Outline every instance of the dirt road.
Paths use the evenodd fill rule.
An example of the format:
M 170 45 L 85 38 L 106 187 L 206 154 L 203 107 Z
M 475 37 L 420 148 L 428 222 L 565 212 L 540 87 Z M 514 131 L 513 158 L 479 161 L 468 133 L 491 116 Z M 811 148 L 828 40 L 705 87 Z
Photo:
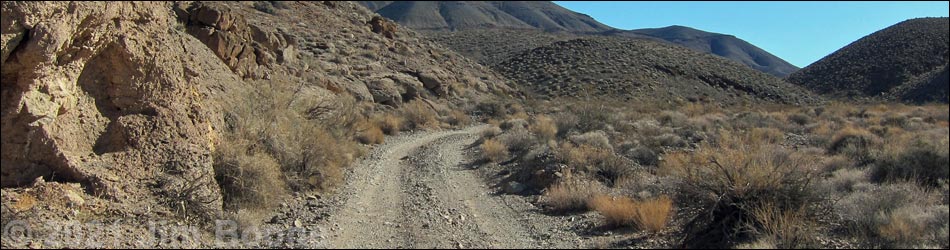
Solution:
M 578 247 L 577 242 L 554 237 L 550 234 L 557 231 L 552 224 L 543 219 L 533 218 L 540 215 L 528 212 L 534 208 L 522 200 L 496 194 L 475 171 L 468 167 L 472 161 L 467 148 L 478 139 L 478 133 L 483 127 L 477 126 L 462 130 L 433 132 L 393 138 L 378 147 L 356 167 L 342 190 L 342 206 L 331 213 L 324 228 L 329 228 L 325 246 L 336 248 L 559 248 Z

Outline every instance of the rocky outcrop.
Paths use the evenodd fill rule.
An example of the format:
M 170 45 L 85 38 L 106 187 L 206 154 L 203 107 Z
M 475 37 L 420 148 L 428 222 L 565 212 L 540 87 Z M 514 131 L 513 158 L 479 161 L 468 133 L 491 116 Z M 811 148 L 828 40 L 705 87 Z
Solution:
M 400 90 L 392 79 L 386 78 L 382 78 L 376 79 L 370 81 L 367 86 L 375 101 L 375 102 L 392 106 L 396 106 L 400 103 L 402 103 L 402 97 L 401 93 L 406 92 Z
M 431 91 L 439 96 L 446 96 L 449 92 L 449 88 L 451 84 L 449 81 L 451 81 L 450 77 L 443 71 L 438 69 L 431 69 L 418 73 L 418 78 L 425 88 Z
M 239 76 L 254 78 L 260 78 L 265 77 L 261 67 L 271 68 L 275 63 L 282 63 L 295 60 L 296 54 L 295 48 L 296 38 L 280 31 L 268 31 L 259 26 L 248 24 L 242 16 L 232 14 L 229 10 L 207 5 L 197 4 L 182 12 L 187 18 L 187 32 L 205 44 Z
M 2 187 L 15 187 L 30 184 L 38 177 L 51 181 L 80 183 L 93 194 L 143 208 L 169 197 L 164 195 L 198 183 L 213 183 L 211 171 L 211 153 L 214 147 L 217 107 L 205 101 L 211 88 L 240 81 L 204 44 L 175 30 L 176 19 L 168 3 L 101 3 L 3 2 L 2 129 Z M 202 185 L 191 194 L 208 198 L 199 206 L 211 212 L 221 208 L 216 185 Z
M 369 24 L 373 32 L 380 34 L 390 39 L 395 38 L 397 28 L 394 23 L 383 18 L 379 16 L 375 16 L 370 20 Z

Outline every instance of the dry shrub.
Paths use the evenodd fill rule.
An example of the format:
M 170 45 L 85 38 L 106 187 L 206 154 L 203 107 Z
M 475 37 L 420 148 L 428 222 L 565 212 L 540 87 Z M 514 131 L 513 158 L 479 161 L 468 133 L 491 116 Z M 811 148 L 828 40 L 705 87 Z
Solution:
M 573 143 L 577 145 L 585 145 L 600 149 L 603 149 L 609 151 L 613 150 L 608 137 L 604 131 L 593 131 L 582 134 L 571 136 L 567 139 Z
M 605 149 L 599 148 L 584 144 L 576 146 L 570 143 L 562 143 L 560 147 L 559 146 L 558 157 L 564 162 L 570 166 L 575 167 L 587 167 L 594 166 L 602 162 L 611 155 L 611 152 Z
M 701 103 L 688 103 L 680 108 L 681 112 L 690 117 L 697 117 L 705 114 L 716 113 L 723 111 L 718 107 L 714 105 L 709 105 Z
M 847 156 L 856 161 L 858 165 L 866 165 L 873 161 L 872 149 L 879 148 L 882 143 L 880 138 L 864 129 L 850 127 L 846 127 L 837 133 L 828 147 L 828 153 L 835 155 L 841 154 Z
M 591 182 L 578 178 L 566 177 L 556 184 L 547 189 L 539 200 L 549 211 L 557 213 L 564 213 L 584 211 L 588 208 L 587 204 L 589 200 L 599 193 L 598 187 Z
M 750 139 L 759 142 L 771 144 L 777 144 L 785 140 L 785 133 L 780 130 L 773 128 L 753 128 L 750 132 Z
M 439 126 L 438 115 L 429 104 L 422 100 L 413 100 L 403 106 L 401 112 L 407 127 L 411 129 L 417 129 L 434 128 Z
M 223 132 L 221 145 L 243 145 L 248 154 L 268 155 L 278 163 L 280 175 L 289 187 L 295 191 L 318 190 L 327 190 L 342 180 L 344 167 L 357 157 L 358 152 L 356 144 L 352 139 L 357 131 L 356 126 L 361 118 L 356 101 L 350 96 L 342 96 L 333 98 L 315 99 L 304 96 L 294 99 L 294 90 L 278 84 L 229 93 L 234 97 L 227 99 L 225 116 L 226 128 Z M 224 162 L 230 159 L 216 157 L 215 162 Z M 233 154 L 215 154 L 221 157 L 226 157 Z
M 655 151 L 647 147 L 642 146 L 638 146 L 627 151 L 625 154 L 627 157 L 635 161 L 639 164 L 645 166 L 656 166 L 659 162 L 659 154 Z
M 526 120 L 530 118 L 530 117 L 526 112 L 522 111 L 520 111 L 507 116 L 506 115 L 506 119 L 517 119 Z
M 214 157 L 215 161 L 214 167 L 216 180 L 221 188 L 223 196 L 223 201 L 227 209 L 238 209 L 261 210 L 272 209 L 287 192 L 287 186 L 282 175 L 281 167 L 275 159 L 266 153 L 248 149 L 248 142 L 243 142 L 222 144 L 216 149 Z
M 445 122 L 453 126 L 466 126 L 471 124 L 472 120 L 470 116 L 463 112 L 459 110 L 452 110 L 446 115 Z
M 854 192 L 847 194 L 835 204 L 835 210 L 844 221 L 854 235 L 862 238 L 867 242 L 883 247 L 919 247 L 929 245 L 941 245 L 946 244 L 946 235 L 937 233 L 950 222 L 950 213 L 940 201 L 940 194 L 911 183 L 897 183 L 881 185 L 867 184 L 856 185 Z
M 644 143 L 652 146 L 655 148 L 660 148 L 664 147 L 669 148 L 683 148 L 688 146 L 688 142 L 681 137 L 675 134 L 670 133 L 666 133 L 658 136 L 648 138 Z
M 577 132 L 584 133 L 597 130 L 605 130 L 609 124 L 613 124 L 616 118 L 614 111 L 609 109 L 605 103 L 595 103 L 590 101 L 586 101 L 570 107 L 572 107 L 573 114 L 577 116 L 577 124 L 574 126 Z
M 501 118 L 507 114 L 507 109 L 505 105 L 502 101 L 495 99 L 491 99 L 479 103 L 476 105 L 475 110 L 478 114 L 494 118 Z
M 479 147 L 481 147 L 483 159 L 489 162 L 496 163 L 501 161 L 507 158 L 509 154 L 506 146 L 500 142 L 496 140 L 492 139 L 488 139 Z
M 635 132 L 643 136 L 658 136 L 664 134 L 670 134 L 674 132 L 673 128 L 665 127 L 661 126 L 659 122 L 655 120 L 649 119 L 643 119 L 633 123 L 632 126 Z
M 821 168 L 823 172 L 829 173 L 837 171 L 843 169 L 849 169 L 855 167 L 855 162 L 846 156 L 836 155 L 838 156 L 832 156 L 824 158 L 821 163 L 822 168 Z
M 851 104 L 843 102 L 833 101 L 828 104 L 822 107 L 816 108 L 816 113 L 821 119 L 826 120 L 836 119 L 844 117 L 848 117 L 858 113 L 858 109 Z
M 819 121 L 819 122 L 812 124 L 806 126 L 805 131 L 811 135 L 808 136 L 809 140 L 809 145 L 814 146 L 826 147 L 828 146 L 836 131 L 840 130 L 840 126 L 836 123 L 827 121 Z
M 511 102 L 506 104 L 507 113 L 509 114 L 509 119 L 528 119 L 528 117 L 525 111 L 525 108 L 520 104 L 513 102 Z
M 516 155 L 520 155 L 530 150 L 533 146 L 537 144 L 537 140 L 531 133 L 524 129 L 514 129 L 516 130 L 511 130 L 499 136 L 499 140 L 506 146 L 510 152 Z
M 879 123 L 880 125 L 890 127 L 896 127 L 903 128 L 909 123 L 909 119 L 906 114 L 896 113 L 887 113 Z
M 809 124 L 812 123 L 812 117 L 806 114 L 800 113 L 794 113 L 789 115 L 788 116 L 788 121 L 789 121 L 800 126 L 804 126 Z
M 502 129 L 496 126 L 489 126 L 482 130 L 481 133 L 482 138 L 488 139 L 493 138 L 497 136 L 502 133 Z
M 750 130 L 753 128 L 778 128 L 782 127 L 787 124 L 779 119 L 782 117 L 778 117 L 774 114 L 759 112 L 744 112 L 735 116 L 732 120 L 732 126 L 739 130 Z
M 530 126 L 530 130 L 541 140 L 546 142 L 555 139 L 557 135 L 558 131 L 555 123 L 550 117 L 542 115 L 535 116 L 534 123 Z
M 746 228 L 755 218 L 753 211 L 760 204 L 772 204 L 780 211 L 795 211 L 819 199 L 812 192 L 810 185 L 815 175 L 814 160 L 774 145 L 758 143 L 750 139 L 748 135 L 738 136 L 724 131 L 716 145 L 705 143 L 693 153 L 676 153 L 668 155 L 667 160 L 662 163 L 659 172 L 682 179 L 681 191 L 683 198 L 700 210 L 699 215 L 691 219 L 686 227 L 688 236 L 684 243 L 688 247 L 728 247 L 740 242 L 747 241 L 750 236 Z
M 671 218 L 671 214 L 673 209 L 673 201 L 669 198 L 665 196 L 660 197 L 655 199 L 651 199 L 637 203 L 637 206 L 635 224 L 638 228 L 651 232 L 659 232 L 666 228 Z
M 783 211 L 770 204 L 763 204 L 754 208 L 752 212 L 755 224 L 747 226 L 757 230 L 757 233 L 766 239 L 780 249 L 806 249 L 816 247 L 813 237 L 814 233 L 812 222 L 808 220 L 808 215 L 804 209 Z
M 898 242 L 913 242 L 918 240 L 925 230 L 925 226 L 912 218 L 918 215 L 909 212 L 918 212 L 905 208 L 907 207 L 902 207 L 885 217 L 887 221 L 878 227 L 878 234 L 889 241 Z
M 936 142 L 921 138 L 910 143 L 899 145 L 889 145 L 888 150 L 877 160 L 872 168 L 871 175 L 872 180 L 879 182 L 898 180 L 909 180 L 931 186 L 937 186 L 941 180 L 947 180 L 950 175 L 950 158 L 948 140 L 945 138 Z
M 632 161 L 624 158 L 615 154 L 610 150 L 591 146 L 586 144 L 582 144 L 578 146 L 566 142 L 561 144 L 557 151 L 556 158 L 574 169 L 578 169 L 583 173 L 593 177 L 609 186 L 613 186 L 617 181 L 627 174 L 636 164 Z
M 625 197 L 614 197 L 606 195 L 597 195 L 588 202 L 588 207 L 597 212 L 604 217 L 605 226 L 610 227 L 634 226 L 637 210 L 636 203 L 630 199 Z
M 334 136 L 320 126 L 312 123 L 280 123 L 278 131 L 282 131 L 266 138 L 267 151 L 277 159 L 288 180 L 289 184 L 296 190 L 302 190 L 313 189 L 326 190 L 339 183 L 343 176 L 343 168 L 356 157 L 356 150 L 353 141 Z
M 674 111 L 663 111 L 656 119 L 663 125 L 669 127 L 684 127 L 688 125 L 688 117 L 681 113 Z
M 358 132 L 357 136 L 357 140 L 361 143 L 366 144 L 383 144 L 385 136 L 383 131 L 377 123 L 365 122 L 358 126 L 357 125 Z
M 395 115 L 391 114 L 387 114 L 376 119 L 377 125 L 386 135 L 398 135 L 401 130 L 403 126 L 403 119 Z
M 606 226 L 613 227 L 630 226 L 635 228 L 653 233 L 659 232 L 665 229 L 670 219 L 670 215 L 672 211 L 672 200 L 667 197 L 661 197 L 644 201 L 634 201 L 625 197 L 613 197 L 605 195 L 598 195 L 589 201 L 588 205 L 590 209 L 596 211 L 604 217 Z
M 525 129 L 528 127 L 528 122 L 524 119 L 508 119 L 501 123 L 499 127 L 505 131 L 514 129 L 518 130 Z
M 574 130 L 579 123 L 580 122 L 578 116 L 567 112 L 562 112 L 564 113 L 559 113 L 555 115 L 555 126 L 557 129 L 557 137 L 562 138 L 566 136 L 573 130 Z
M 502 123 L 502 122 L 503 121 L 492 118 L 489 118 L 485 123 L 491 125 L 495 127 L 500 127 Z
M 854 191 L 855 186 L 868 182 L 868 173 L 864 170 L 858 169 L 844 168 L 832 172 L 831 176 L 827 178 L 818 185 L 820 185 L 819 190 L 823 193 L 834 196 L 840 196 L 840 194 L 846 194 Z
M 948 242 L 948 236 L 946 230 L 950 221 L 950 213 L 945 204 L 924 207 L 920 206 L 905 206 L 897 209 L 888 215 L 884 215 L 885 220 L 878 228 L 878 233 L 883 239 L 887 240 L 887 247 L 906 248 L 945 248 Z

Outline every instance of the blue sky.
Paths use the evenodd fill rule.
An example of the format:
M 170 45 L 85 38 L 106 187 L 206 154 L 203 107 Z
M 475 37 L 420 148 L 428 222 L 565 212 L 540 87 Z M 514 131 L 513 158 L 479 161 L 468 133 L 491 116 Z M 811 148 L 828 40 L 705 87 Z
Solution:
M 804 67 L 864 36 L 910 18 L 923 17 L 947 17 L 950 10 L 950 3 L 945 1 L 939 2 L 677 2 L 588 2 L 554 1 L 559 5 L 574 11 L 587 14 L 604 24 L 621 29 L 657 28 L 673 25 L 687 26 L 710 32 L 729 34 L 749 42 L 797 66 Z

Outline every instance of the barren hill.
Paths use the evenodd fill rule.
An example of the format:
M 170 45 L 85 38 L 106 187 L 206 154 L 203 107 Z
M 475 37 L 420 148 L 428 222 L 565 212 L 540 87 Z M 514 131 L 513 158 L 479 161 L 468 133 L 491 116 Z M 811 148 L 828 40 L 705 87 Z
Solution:
M 640 38 L 650 38 L 679 45 L 739 62 L 758 70 L 783 78 L 799 68 L 745 41 L 730 35 L 712 33 L 681 26 L 673 26 L 655 29 L 621 30 L 602 24 L 586 15 L 573 12 L 548 1 L 463 2 L 449 1 L 361 1 L 360 3 L 381 15 L 413 29 L 432 31 L 426 34 L 449 47 L 486 65 L 492 65 L 504 58 L 522 51 L 516 49 L 530 49 L 556 41 L 586 35 L 618 36 Z M 553 33 L 542 34 L 537 31 Z
M 948 63 L 950 43 L 950 18 L 919 18 L 905 21 L 871 34 L 860 39 L 793 74 L 788 77 L 789 81 L 806 87 L 818 93 L 838 97 L 855 98 L 874 97 L 907 99 L 897 94 L 888 92 L 899 91 L 922 93 L 936 91 L 940 88 L 946 90 L 946 81 L 932 85 L 926 84 L 914 85 L 924 89 L 911 90 L 915 79 L 926 74 L 937 75 Z M 932 96 L 925 98 L 923 94 L 908 98 L 918 102 L 935 101 L 947 102 L 947 95 Z
M 761 71 L 780 77 L 784 77 L 798 70 L 799 68 L 770 53 L 743 40 L 730 35 L 707 32 L 683 26 L 669 26 L 669 27 L 650 29 L 640 29 L 617 33 L 621 35 L 627 35 L 632 34 L 653 37 L 689 48 L 727 58 L 744 64 Z
M 375 1 L 359 1 L 363 5 L 380 14 L 410 28 L 422 30 L 460 30 L 478 28 L 535 29 L 550 31 L 598 32 L 612 29 L 596 21 L 588 16 L 568 10 L 551 2 L 543 1 Z
M 532 49 L 548 45 L 555 42 L 575 39 L 583 36 L 567 32 L 547 32 L 530 29 L 519 30 L 497 29 L 473 29 L 452 32 L 432 31 L 421 31 L 430 39 L 456 51 L 461 54 L 484 65 L 491 66 L 502 62 L 510 57 Z
M 665 100 L 683 99 L 713 101 L 724 103 L 736 103 L 745 100 L 765 100 L 786 103 L 808 103 L 815 100 L 808 91 L 769 75 L 719 57 L 663 43 L 641 39 L 594 37 L 558 42 L 518 54 L 495 66 L 498 71 L 532 90 L 546 96 L 581 96 L 586 94 L 625 97 L 650 97 Z

